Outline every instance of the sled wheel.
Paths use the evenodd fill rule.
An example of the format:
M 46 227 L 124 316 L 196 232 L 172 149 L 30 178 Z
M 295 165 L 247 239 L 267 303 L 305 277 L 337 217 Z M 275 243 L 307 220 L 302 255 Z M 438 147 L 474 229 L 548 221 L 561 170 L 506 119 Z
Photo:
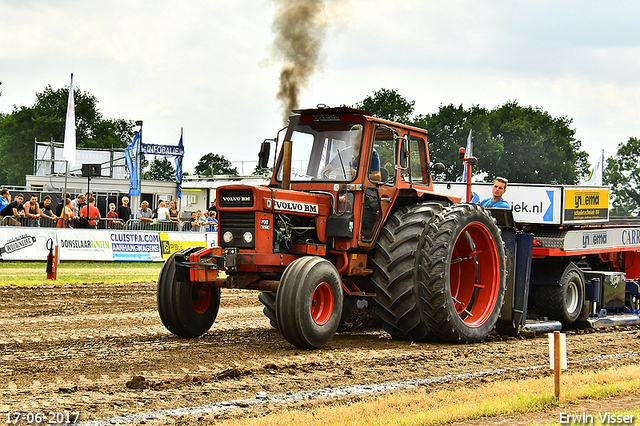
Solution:
M 434 309 L 428 320 L 437 337 L 446 341 L 473 342 L 484 340 L 496 325 L 504 299 L 506 280 L 506 264 L 505 253 L 500 231 L 494 220 L 484 208 L 475 204 L 459 204 L 448 207 L 438 214 L 430 224 L 420 259 L 419 278 L 425 293 L 426 304 Z
M 176 335 L 183 337 L 197 337 L 207 332 L 214 322 L 218 312 L 220 301 L 220 289 L 187 281 L 178 281 L 176 276 L 175 253 L 165 261 L 158 280 L 158 290 L 157 295 L 158 307 L 162 322 L 169 331 Z
M 568 327 L 573 325 L 579 319 L 581 311 L 583 308 L 585 298 L 584 293 L 584 280 L 582 272 L 574 263 L 564 264 L 558 269 L 557 264 L 550 263 L 546 266 L 557 273 L 556 277 L 559 276 L 558 285 L 538 285 L 535 289 L 535 294 L 536 310 L 539 315 L 562 322 L 563 325 Z
M 285 339 L 297 347 L 309 349 L 322 347 L 332 338 L 338 327 L 341 318 L 343 302 L 342 282 L 339 273 L 333 264 L 326 260 L 318 257 L 307 256 L 295 260 L 286 269 L 281 279 L 276 296 L 276 321 L 280 331 Z

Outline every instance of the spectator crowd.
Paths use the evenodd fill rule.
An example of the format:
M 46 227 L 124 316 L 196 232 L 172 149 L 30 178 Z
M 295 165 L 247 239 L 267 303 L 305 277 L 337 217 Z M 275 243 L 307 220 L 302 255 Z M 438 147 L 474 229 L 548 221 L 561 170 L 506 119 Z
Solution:
M 122 197 L 120 206 L 110 203 L 104 219 L 96 205 L 96 199 L 90 191 L 85 194 L 77 194 L 75 198 L 71 199 L 71 194 L 67 192 L 64 199 L 54 207 L 52 197 L 46 194 L 39 202 L 37 195 L 32 195 L 25 204 L 24 194 L 16 194 L 13 200 L 9 190 L 5 188 L 0 191 L 0 226 L 52 227 L 67 228 L 110 229 L 141 229 L 171 231 L 180 231 L 213 232 L 217 231 L 218 223 L 215 210 L 205 211 L 198 210 L 191 213 L 191 217 L 187 221 L 181 222 L 176 200 L 159 200 L 157 209 L 153 211 L 147 201 L 142 201 L 135 217 L 129 204 L 129 199 L 126 195 Z

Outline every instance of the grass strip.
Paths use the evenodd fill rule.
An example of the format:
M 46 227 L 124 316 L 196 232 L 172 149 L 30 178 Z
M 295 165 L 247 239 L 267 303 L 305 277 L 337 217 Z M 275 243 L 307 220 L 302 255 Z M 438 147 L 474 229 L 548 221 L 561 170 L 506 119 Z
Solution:
M 582 401 L 640 393 L 640 366 L 631 365 L 601 371 L 564 373 L 562 377 L 562 393 L 560 401 L 555 399 L 552 372 L 549 377 L 530 379 L 501 381 L 470 388 L 466 387 L 452 391 L 448 390 L 426 393 L 425 389 L 409 391 L 369 398 L 356 403 L 320 407 L 309 410 L 286 410 L 275 412 L 261 418 L 230 419 L 212 421 L 217 425 L 274 426 L 301 424 L 308 426 L 331 426 L 338 425 L 361 426 L 379 425 L 390 426 L 428 426 L 512 414 L 523 414 L 548 411 L 557 408 L 569 407 Z
M 58 266 L 57 280 L 46 280 L 46 261 L 1 261 L 0 266 L 0 286 L 7 285 L 25 286 L 40 285 L 59 285 L 93 283 L 125 283 L 156 282 L 163 262 L 61 262 Z

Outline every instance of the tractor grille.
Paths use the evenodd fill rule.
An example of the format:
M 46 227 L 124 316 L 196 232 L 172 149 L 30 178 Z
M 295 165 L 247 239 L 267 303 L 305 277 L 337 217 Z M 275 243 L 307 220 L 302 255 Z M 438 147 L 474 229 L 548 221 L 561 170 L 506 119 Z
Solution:
M 247 212 L 225 211 L 219 211 L 219 239 L 221 247 L 228 248 L 255 249 L 255 212 L 251 211 Z M 249 231 L 252 236 L 251 242 L 247 243 L 244 239 L 244 234 Z M 233 237 L 229 243 L 225 242 L 225 235 L 229 231 Z

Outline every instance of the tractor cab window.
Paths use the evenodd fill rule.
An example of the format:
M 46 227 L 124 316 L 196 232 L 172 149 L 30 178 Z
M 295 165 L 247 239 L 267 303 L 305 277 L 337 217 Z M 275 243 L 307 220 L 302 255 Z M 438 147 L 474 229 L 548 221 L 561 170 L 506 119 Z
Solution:
M 395 149 L 396 143 L 395 132 L 391 129 L 387 127 L 378 127 L 375 133 L 372 154 L 370 158 L 370 179 L 375 182 L 393 183 L 395 179 Z M 379 177 L 374 174 L 375 166 L 379 171 Z
M 429 159 L 425 147 L 426 145 L 424 139 L 414 136 L 409 136 L 409 150 L 410 172 L 408 167 L 402 169 L 402 179 L 406 182 L 417 184 L 429 185 L 430 181 L 430 176 L 427 169 Z
M 331 122 L 329 123 L 297 124 L 287 136 L 292 142 L 292 166 L 291 181 L 341 181 L 346 182 L 354 180 L 357 174 L 360 161 L 361 146 L 363 135 L 362 125 L 350 123 Z M 278 164 L 277 180 L 282 180 L 283 166 L 282 161 Z

